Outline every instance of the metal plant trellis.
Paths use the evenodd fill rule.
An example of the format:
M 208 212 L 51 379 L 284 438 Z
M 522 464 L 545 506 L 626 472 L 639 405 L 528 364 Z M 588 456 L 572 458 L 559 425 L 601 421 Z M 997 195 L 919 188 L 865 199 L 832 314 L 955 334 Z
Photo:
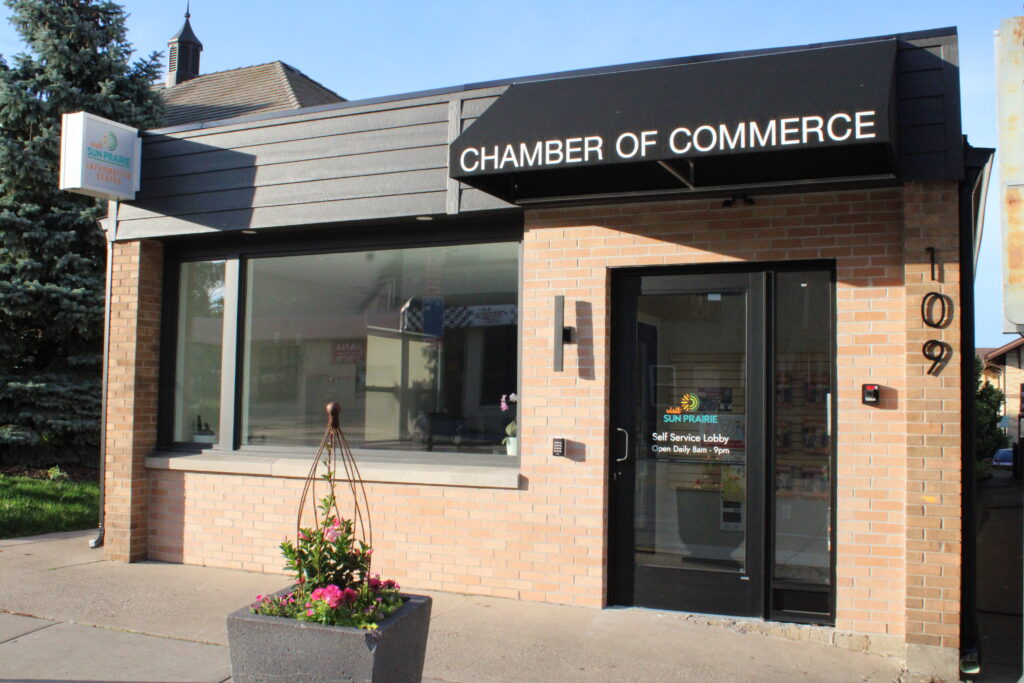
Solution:
M 301 528 L 303 512 L 311 495 L 313 503 L 314 528 L 319 529 L 323 523 L 318 514 L 316 503 L 317 497 L 316 488 L 319 481 L 326 482 L 332 499 L 334 516 L 338 519 L 343 518 L 339 511 L 335 492 L 338 473 L 337 462 L 340 457 L 352 502 L 353 512 L 351 518 L 354 530 L 357 526 L 362 540 L 372 548 L 372 526 L 365 486 L 354 457 L 340 426 L 340 404 L 336 402 L 326 404 L 327 424 L 317 452 L 305 481 L 297 512 L 296 529 L 297 536 Z M 326 471 L 322 475 L 318 475 L 321 464 Z

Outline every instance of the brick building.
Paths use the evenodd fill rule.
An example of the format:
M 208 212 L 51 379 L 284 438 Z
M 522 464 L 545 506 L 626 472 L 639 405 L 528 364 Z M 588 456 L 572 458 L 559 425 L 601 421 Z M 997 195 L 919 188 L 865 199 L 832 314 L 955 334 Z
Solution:
M 1020 412 L 1021 398 L 1024 394 L 1024 356 L 1022 352 L 1024 338 L 1018 338 L 998 348 L 978 349 L 978 353 L 984 364 L 983 381 L 988 381 L 1004 393 L 1005 398 L 1003 413 L 1007 418 L 1006 433 L 1012 444 L 1021 438 Z
M 838 43 L 644 63 L 187 124 L 143 133 L 142 188 L 135 202 L 111 203 L 106 227 L 113 242 L 105 469 L 106 557 L 125 562 L 145 559 L 279 572 L 279 542 L 294 531 L 294 506 L 324 425 L 323 404 L 335 399 L 367 485 L 374 525 L 376 569 L 410 587 L 588 606 L 635 605 L 808 624 L 813 637 L 905 657 L 909 668 L 952 680 L 971 631 L 970 539 L 961 535 L 974 490 L 961 404 L 970 387 L 972 268 L 976 216 L 991 150 L 972 150 L 961 137 L 955 30 L 948 29 Z M 500 400 L 514 392 L 519 401 L 503 412 Z

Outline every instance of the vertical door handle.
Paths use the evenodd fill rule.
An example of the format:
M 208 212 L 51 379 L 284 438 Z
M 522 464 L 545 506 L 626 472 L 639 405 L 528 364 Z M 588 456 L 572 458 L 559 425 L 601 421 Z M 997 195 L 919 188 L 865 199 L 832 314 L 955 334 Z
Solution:
M 629 459 L 629 434 L 627 430 L 618 426 L 617 431 L 624 433 L 625 439 L 625 445 L 624 454 L 622 458 L 618 458 L 614 461 L 619 462 L 623 462 Z
M 831 440 L 832 434 L 832 392 L 826 392 L 826 411 L 827 415 L 826 434 Z

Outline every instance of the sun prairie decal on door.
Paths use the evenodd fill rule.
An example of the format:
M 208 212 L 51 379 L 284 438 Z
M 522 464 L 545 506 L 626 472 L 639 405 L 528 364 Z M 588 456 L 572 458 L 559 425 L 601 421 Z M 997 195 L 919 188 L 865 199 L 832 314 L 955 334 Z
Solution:
M 744 448 L 744 415 L 720 414 L 732 412 L 732 390 L 727 388 L 701 388 L 696 391 L 683 394 L 675 404 L 666 408 L 661 418 L 662 425 L 673 425 L 676 429 L 652 433 L 652 453 L 657 456 L 697 457 L 718 459 L 733 456 L 733 450 Z

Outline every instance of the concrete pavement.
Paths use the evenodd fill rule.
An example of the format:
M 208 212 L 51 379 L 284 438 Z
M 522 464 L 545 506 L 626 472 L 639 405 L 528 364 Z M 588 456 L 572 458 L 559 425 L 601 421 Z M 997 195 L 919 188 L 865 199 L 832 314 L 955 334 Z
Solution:
M 982 673 L 974 679 L 976 683 L 1015 683 L 1022 679 L 1022 648 L 1024 644 L 1024 633 L 1022 617 L 1022 582 L 1024 575 L 1022 524 L 1022 484 L 1007 471 L 995 470 L 992 479 L 980 483 L 978 502 L 980 516 L 977 540 L 978 560 L 978 624 L 980 632 Z
M 102 561 L 100 552 L 86 547 L 94 532 L 88 530 L 0 541 L 0 680 L 69 681 L 225 681 L 230 677 L 224 617 L 233 609 L 288 583 L 284 576 L 149 562 L 129 565 Z M 431 681 L 713 681 L 717 682 L 814 681 L 897 681 L 901 674 L 899 660 L 817 644 L 748 632 L 743 620 L 720 620 L 642 609 L 592 609 L 567 607 L 431 592 L 435 600 L 424 677 Z

